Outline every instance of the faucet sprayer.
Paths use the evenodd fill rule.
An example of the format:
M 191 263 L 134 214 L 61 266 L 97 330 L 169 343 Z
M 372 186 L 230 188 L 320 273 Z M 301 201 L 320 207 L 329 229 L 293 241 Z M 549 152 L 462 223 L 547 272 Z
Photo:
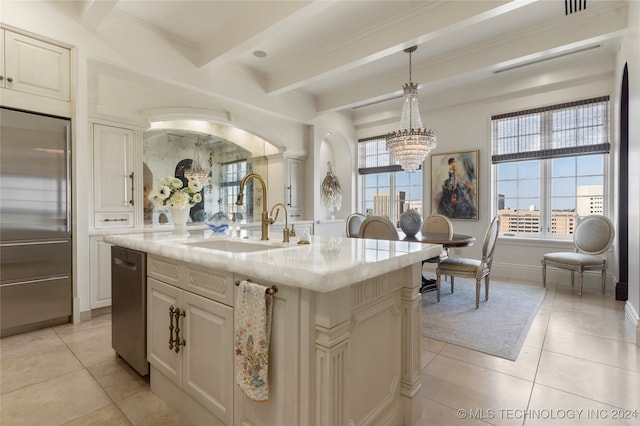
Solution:
M 288 212 L 286 206 L 282 203 L 277 203 L 273 205 L 271 209 L 270 216 L 272 216 L 274 211 L 277 207 L 281 207 L 284 209 L 285 215 L 285 227 L 283 230 L 283 242 L 287 242 L 286 243 L 290 242 L 290 234 L 288 226 Z M 271 223 L 273 223 L 277 220 L 280 210 L 281 209 L 277 209 L 276 212 L 275 217 L 271 218 Z
M 263 201 L 261 219 L 261 240 L 269 240 L 268 236 L 269 232 L 268 227 L 273 221 L 269 217 L 267 210 L 267 191 L 266 184 L 261 176 L 255 173 L 247 173 L 242 179 L 240 183 L 239 192 L 236 203 L 236 205 L 243 205 L 243 192 L 247 181 L 251 178 L 256 179 L 261 185 L 263 192 Z

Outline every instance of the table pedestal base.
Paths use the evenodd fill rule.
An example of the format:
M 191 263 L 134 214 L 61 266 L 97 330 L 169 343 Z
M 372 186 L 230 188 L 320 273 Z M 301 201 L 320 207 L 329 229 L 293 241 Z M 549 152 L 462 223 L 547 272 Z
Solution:
M 420 293 L 423 294 L 430 291 L 435 291 L 436 289 L 436 280 L 434 279 L 428 279 L 423 277 L 422 280 L 421 288 L 420 289 Z

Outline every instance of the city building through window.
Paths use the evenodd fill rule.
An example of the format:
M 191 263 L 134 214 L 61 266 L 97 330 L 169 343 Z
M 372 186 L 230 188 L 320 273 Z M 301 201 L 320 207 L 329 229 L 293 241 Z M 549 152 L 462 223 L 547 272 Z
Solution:
M 385 216 L 397 225 L 400 214 L 408 209 L 413 209 L 423 214 L 422 194 L 423 190 L 423 174 L 421 169 L 411 173 L 404 172 L 386 149 L 386 142 L 385 135 L 358 140 L 358 168 L 360 176 L 359 185 L 359 209 L 366 215 Z

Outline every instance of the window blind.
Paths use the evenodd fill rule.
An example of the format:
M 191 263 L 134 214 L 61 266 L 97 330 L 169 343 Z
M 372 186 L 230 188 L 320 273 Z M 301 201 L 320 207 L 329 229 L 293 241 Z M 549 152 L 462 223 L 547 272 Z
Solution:
M 382 135 L 358 140 L 358 174 L 367 174 L 389 172 L 402 172 L 401 166 L 397 164 L 394 158 L 386 148 L 386 136 Z
M 603 153 L 609 153 L 609 96 L 604 96 L 551 106 L 492 116 L 492 141 L 493 146 L 492 163 L 497 163 Z

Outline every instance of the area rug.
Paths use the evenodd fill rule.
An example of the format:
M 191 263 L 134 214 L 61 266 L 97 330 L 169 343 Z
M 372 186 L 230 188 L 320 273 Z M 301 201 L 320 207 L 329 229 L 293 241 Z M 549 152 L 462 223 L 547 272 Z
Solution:
M 482 283 L 479 309 L 475 309 L 475 280 L 463 278 L 455 278 L 454 294 L 450 294 L 450 281 L 442 281 L 441 286 L 441 301 L 437 303 L 436 290 L 422 294 L 422 326 L 423 336 L 465 347 L 510 360 L 516 360 L 534 318 L 543 300 L 546 289 L 539 285 L 532 285 L 491 281 L 489 291 L 489 300 L 484 302 L 484 279 Z

